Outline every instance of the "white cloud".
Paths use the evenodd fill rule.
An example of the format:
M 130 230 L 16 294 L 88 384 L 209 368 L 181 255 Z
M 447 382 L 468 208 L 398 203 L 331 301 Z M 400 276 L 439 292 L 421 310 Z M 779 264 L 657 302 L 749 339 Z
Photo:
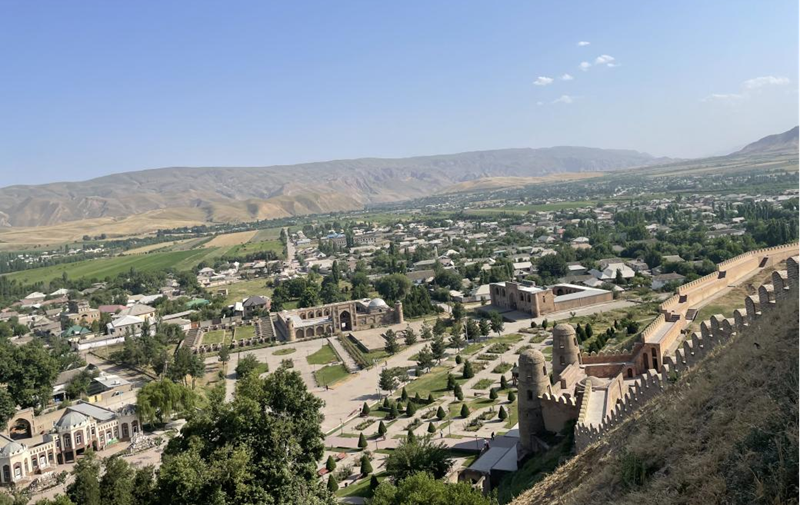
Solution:
M 576 44 L 580 47 L 590 46 L 590 42 L 586 41 L 580 41 Z
M 789 83 L 789 79 L 785 77 L 766 76 L 762 77 L 759 77 L 748 80 L 743 83 L 743 89 L 757 89 L 765 86 L 778 85 L 785 85 Z
M 544 102 L 539 101 L 535 104 L 538 106 L 540 106 L 544 105 Z
M 586 71 L 591 67 L 591 63 L 587 62 L 588 61 L 584 61 L 580 63 L 579 68 L 584 71 Z
M 574 101 L 572 97 L 568 95 L 562 95 L 562 96 L 554 100 L 553 103 L 559 103 L 570 104 Z
M 574 77 L 571 75 L 567 73 L 566 73 L 561 76 L 561 80 L 565 81 L 569 81 L 574 80 Z
M 543 76 L 539 76 L 533 83 L 534 85 L 539 86 L 546 86 L 552 84 L 554 80 L 553 78 Z
M 606 66 L 610 68 L 615 68 L 621 66 L 621 64 L 612 62 L 613 63 L 608 63 Z
M 762 88 L 773 86 L 781 86 L 789 84 L 790 80 L 785 77 L 763 76 L 746 80 L 741 84 L 739 93 L 714 93 L 700 100 L 703 102 L 732 102 L 749 99 L 752 95 L 756 95 L 762 92 Z
M 609 55 L 605 55 L 598 56 L 595 61 L 595 64 L 599 65 L 606 64 L 610 64 L 615 61 L 615 58 Z
M 728 94 L 722 94 L 714 93 L 700 100 L 704 102 L 723 101 L 732 101 L 741 99 L 745 98 L 745 95 L 732 93 Z

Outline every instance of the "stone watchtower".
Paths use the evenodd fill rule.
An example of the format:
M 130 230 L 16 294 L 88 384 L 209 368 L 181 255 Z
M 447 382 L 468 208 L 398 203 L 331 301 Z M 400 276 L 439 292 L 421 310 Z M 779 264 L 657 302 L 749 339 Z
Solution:
M 553 374 L 554 382 L 559 382 L 561 373 L 571 364 L 580 364 L 580 351 L 577 340 L 575 328 L 568 324 L 562 323 L 555 326 L 552 332 L 553 350 L 552 354 Z
M 520 356 L 518 365 L 519 375 L 518 379 L 519 385 L 518 410 L 520 441 L 524 451 L 530 453 L 535 452 L 536 446 L 532 437 L 545 429 L 541 403 L 539 397 L 548 392 L 550 384 L 546 368 L 545 358 L 541 352 L 532 348 L 523 352 Z

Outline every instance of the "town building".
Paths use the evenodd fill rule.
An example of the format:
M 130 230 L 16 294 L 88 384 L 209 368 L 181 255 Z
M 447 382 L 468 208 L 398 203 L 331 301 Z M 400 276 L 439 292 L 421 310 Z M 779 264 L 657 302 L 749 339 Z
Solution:
M 539 317 L 550 313 L 564 311 L 586 306 L 609 302 L 613 300 L 613 293 L 606 290 L 571 284 L 557 284 L 547 288 L 538 287 L 531 284 L 508 281 L 490 284 L 490 293 L 492 309 L 498 309 L 510 311 L 520 311 L 535 317 Z
M 401 302 L 396 302 L 395 306 L 391 307 L 381 298 L 366 299 L 335 303 L 321 306 L 279 312 L 275 321 L 275 328 L 279 337 L 285 341 L 293 341 L 298 339 L 316 337 L 376 327 L 403 323 L 403 311 Z
M 55 411 L 60 414 L 50 427 L 46 426 L 49 416 L 36 417 L 29 408 L 21 411 L 9 422 L 8 429 L 0 435 L 0 484 L 7 486 L 25 483 L 46 472 L 57 469 L 58 465 L 74 462 L 84 454 L 86 450 L 102 451 L 106 447 L 119 441 L 127 441 L 141 431 L 141 424 L 133 405 L 128 405 L 115 411 L 89 403 L 79 402 L 61 411 Z M 44 435 L 39 435 L 39 431 L 45 431 Z

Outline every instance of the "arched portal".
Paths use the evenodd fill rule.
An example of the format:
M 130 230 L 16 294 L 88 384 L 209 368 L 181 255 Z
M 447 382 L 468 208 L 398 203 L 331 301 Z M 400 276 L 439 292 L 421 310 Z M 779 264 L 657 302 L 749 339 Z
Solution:
M 127 423 L 123 423 L 122 426 L 122 439 L 128 439 L 130 435 L 129 429 L 129 425 Z
M 340 317 L 340 326 L 341 330 L 347 331 L 352 330 L 352 318 L 350 312 L 345 310 L 345 311 L 341 312 Z
M 17 439 L 32 438 L 32 427 L 30 421 L 24 418 L 19 418 L 15 420 L 10 430 L 10 437 L 13 439 Z

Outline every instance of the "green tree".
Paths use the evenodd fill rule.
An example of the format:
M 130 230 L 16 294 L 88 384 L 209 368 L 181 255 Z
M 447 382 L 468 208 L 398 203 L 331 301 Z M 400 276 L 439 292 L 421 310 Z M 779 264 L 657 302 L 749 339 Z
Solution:
M 460 414 L 462 418 L 466 418 L 470 415 L 470 411 L 467 405 L 465 404 L 463 404 L 461 410 L 460 409 Z
M 414 345 L 417 341 L 417 336 L 414 330 L 409 325 L 405 330 L 404 341 L 407 346 Z
M 516 395 L 514 391 L 512 389 L 508 394 L 508 400 L 510 404 L 516 400 Z
M 195 403 L 195 394 L 184 386 L 174 383 L 169 378 L 158 381 L 153 381 L 146 384 L 137 394 L 137 412 L 144 423 L 150 423 L 157 422 L 162 425 L 171 418 L 172 414 L 178 412 L 185 412 L 191 410 Z
M 336 462 L 333 456 L 328 456 L 327 460 L 326 461 L 326 470 L 329 472 L 333 472 L 336 468 Z
M 16 413 L 16 403 L 9 392 L 4 388 L 0 387 L 0 426 L 6 426 L 8 422 Z
M 491 400 L 495 400 L 498 398 L 498 394 L 496 389 L 491 387 L 489 397 Z
M 422 326 L 421 329 L 421 339 L 424 340 L 428 340 L 432 338 L 433 336 L 432 328 L 425 322 Z
M 207 408 L 196 412 L 182 429 L 181 436 L 172 438 L 164 451 L 154 501 L 173 505 L 251 503 L 257 495 L 260 502 L 334 504 L 334 497 L 318 483 L 317 464 L 324 454 L 324 438 L 320 426 L 322 401 L 308 391 L 299 373 L 287 368 L 281 367 L 263 379 L 250 373 L 238 382 L 232 402 L 224 402 L 224 388 L 221 397 L 209 400 Z
M 247 375 L 256 371 L 259 365 L 259 362 L 255 355 L 251 353 L 247 353 L 247 354 L 238 360 L 235 371 L 238 378 L 241 378 Z
M 469 379 L 473 377 L 474 377 L 474 373 L 472 365 L 470 361 L 466 360 L 464 363 L 463 367 L 462 376 L 463 379 Z
M 501 334 L 504 328 L 504 322 L 501 314 L 496 311 L 492 311 L 490 314 L 490 325 L 492 330 L 499 335 Z
M 443 478 L 452 466 L 452 462 L 447 448 L 442 444 L 435 443 L 428 437 L 423 437 L 418 439 L 401 441 L 399 446 L 387 457 L 385 466 L 388 474 L 398 481 L 402 480 L 418 472 L 428 472 L 436 478 Z
M 101 503 L 105 505 L 135 505 L 135 498 L 133 494 L 135 472 L 127 462 L 119 456 L 115 456 L 105 460 L 105 471 L 100 481 L 99 487 L 100 489 Z
M 434 365 L 434 359 L 433 354 L 429 346 L 425 345 L 420 351 L 417 356 L 417 365 L 419 369 L 427 371 Z
M 499 412 L 498 413 L 498 417 L 501 421 L 505 421 L 506 420 L 508 416 L 507 412 L 503 406 L 500 406 Z
M 442 406 L 439 406 L 436 413 L 436 416 L 440 421 L 445 419 L 446 417 L 446 413 Z
M 508 384 L 505 375 L 501 375 L 500 382 L 500 388 L 501 390 L 505 390 L 508 389 Z
M 406 296 L 410 290 L 412 285 L 411 281 L 406 275 L 398 273 L 393 273 L 382 277 L 375 281 L 375 287 L 381 297 L 388 301 L 395 301 L 400 300 Z
M 218 360 L 224 364 L 225 363 L 229 360 L 230 356 L 230 351 L 228 345 L 224 345 L 220 348 L 218 356 Z
M 438 362 L 443 358 L 446 350 L 446 345 L 441 335 L 436 335 L 431 344 L 431 349 L 432 357 Z
M 454 395 L 458 401 L 463 401 L 464 397 L 463 392 L 461 386 L 457 384 L 454 389 Z
M 387 431 L 387 429 L 382 419 L 379 423 L 378 430 L 378 435 L 382 437 L 386 435 Z
M 387 480 L 377 485 L 374 490 L 373 497 L 370 501 L 370 505 L 492 505 L 496 503 L 492 498 L 484 496 L 481 492 L 465 482 L 455 483 L 446 483 L 433 477 L 429 473 L 419 472 L 403 480 L 398 481 L 396 485 Z
M 328 477 L 327 484 L 327 490 L 332 493 L 334 493 L 339 490 L 339 485 L 337 480 L 335 476 L 332 474 Z
M 481 336 L 485 338 L 489 336 L 491 329 L 491 327 L 490 322 L 485 319 L 481 319 L 479 325 L 479 331 Z
M 432 423 L 434 422 L 429 422 L 427 430 L 428 433 L 431 434 L 435 433 L 437 431 L 435 425 Z
M 408 417 L 412 417 L 414 416 L 416 412 L 416 408 L 413 402 L 409 402 L 407 405 L 406 409 L 406 413 Z
M 397 338 L 395 333 L 392 329 L 388 329 L 385 334 L 386 345 L 385 348 L 386 352 L 392 355 L 396 354 L 400 349 L 399 343 L 397 342 Z
M 367 402 L 364 402 L 362 407 L 361 414 L 362 417 L 365 417 L 369 415 L 371 410 Z
M 101 505 L 100 477 L 100 464 L 97 459 L 93 450 L 87 450 L 83 457 L 78 460 L 73 470 L 74 481 L 67 488 L 67 495 L 74 503 L 84 505 Z
M 369 459 L 365 453 L 361 458 L 360 463 L 360 471 L 361 475 L 365 476 L 370 474 L 373 472 L 373 468 Z
M 456 302 L 452 309 L 452 316 L 454 321 L 460 321 L 464 317 L 466 312 L 464 306 L 460 302 Z

